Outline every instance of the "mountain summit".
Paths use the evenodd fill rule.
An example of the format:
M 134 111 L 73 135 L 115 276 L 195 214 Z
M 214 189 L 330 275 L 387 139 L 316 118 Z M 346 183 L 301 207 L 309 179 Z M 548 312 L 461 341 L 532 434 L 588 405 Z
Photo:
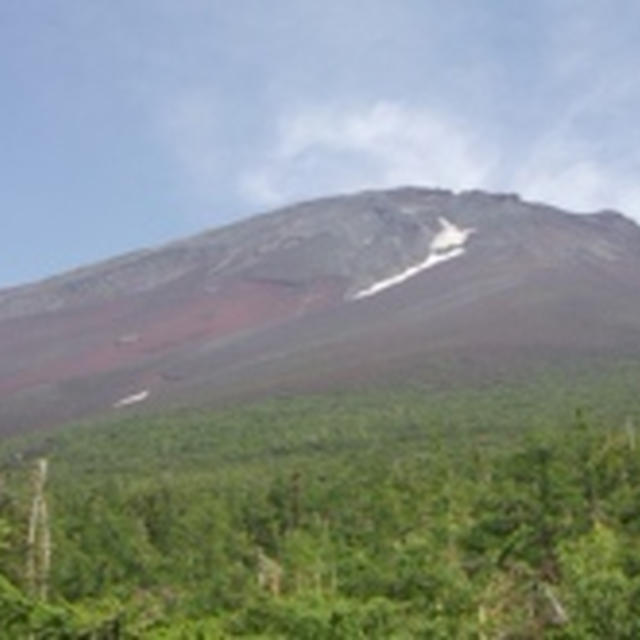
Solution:
M 29 285 L 0 291 L 0 429 L 6 431 L 42 426 L 80 417 L 168 403 L 194 403 L 266 393 L 427 379 L 438 361 L 501 357 L 506 361 L 543 353 L 565 356 L 599 354 L 621 355 L 640 352 L 640 227 L 622 215 L 611 210 L 583 216 L 520 200 L 518 196 L 410 188 L 372 191 L 305 202 L 151 250 L 141 251 Z

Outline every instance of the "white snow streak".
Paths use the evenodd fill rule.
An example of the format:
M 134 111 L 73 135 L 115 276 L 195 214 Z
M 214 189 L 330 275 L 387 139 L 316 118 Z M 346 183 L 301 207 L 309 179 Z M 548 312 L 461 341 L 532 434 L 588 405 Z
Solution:
M 142 402 L 149 397 L 149 390 L 144 390 L 140 392 L 126 397 L 114 403 L 113 408 L 120 408 L 128 406 Z
M 401 283 L 426 270 L 436 265 L 456 258 L 464 254 L 466 250 L 465 245 L 468 238 L 475 230 L 471 229 L 461 229 L 443 217 L 439 218 L 441 229 L 432 240 L 430 247 L 430 253 L 424 261 L 408 268 L 403 272 L 377 282 L 356 293 L 353 298 L 358 299 L 374 295 L 383 290 Z

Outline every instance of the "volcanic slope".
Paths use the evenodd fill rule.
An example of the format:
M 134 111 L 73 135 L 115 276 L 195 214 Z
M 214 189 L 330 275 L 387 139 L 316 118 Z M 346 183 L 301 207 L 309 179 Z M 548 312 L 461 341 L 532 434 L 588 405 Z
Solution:
M 624 357 L 640 355 L 640 227 L 622 215 L 611 210 L 583 216 L 520 200 L 517 196 L 409 188 L 327 198 L 295 205 L 155 249 L 141 251 L 29 285 L 0 291 L 0 429 L 5 432 L 50 425 L 81 417 L 179 403 L 204 403 L 265 394 L 430 380 L 445 362 L 465 363 L 463 368 L 490 371 L 544 355 L 562 361 L 591 356 Z

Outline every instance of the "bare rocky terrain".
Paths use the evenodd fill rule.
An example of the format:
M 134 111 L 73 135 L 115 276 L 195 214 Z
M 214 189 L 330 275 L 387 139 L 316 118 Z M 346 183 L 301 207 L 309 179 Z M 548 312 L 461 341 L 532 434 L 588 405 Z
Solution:
M 51 426 L 71 419 L 178 404 L 229 402 L 267 394 L 432 380 L 444 362 L 455 363 L 454 371 L 478 371 L 482 377 L 543 356 L 561 362 L 583 357 L 626 357 L 640 355 L 640 227 L 619 213 L 606 211 L 580 216 L 542 205 L 523 202 L 514 195 L 404 188 L 388 191 L 373 191 L 298 204 L 154 249 L 141 251 L 25 286 L 0 291 L 0 431 L 6 432 Z

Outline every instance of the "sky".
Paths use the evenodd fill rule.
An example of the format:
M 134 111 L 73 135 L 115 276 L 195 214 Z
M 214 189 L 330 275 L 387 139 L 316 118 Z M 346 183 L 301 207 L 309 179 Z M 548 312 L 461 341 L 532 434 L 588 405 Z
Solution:
M 142 247 L 153 246 L 302 199 L 341 192 L 406 185 L 513 192 L 582 213 L 612 207 L 640 220 L 640 37 L 640 4 L 635 0 L 97 0 L 0 0 L 0 287 L 16 285 Z

